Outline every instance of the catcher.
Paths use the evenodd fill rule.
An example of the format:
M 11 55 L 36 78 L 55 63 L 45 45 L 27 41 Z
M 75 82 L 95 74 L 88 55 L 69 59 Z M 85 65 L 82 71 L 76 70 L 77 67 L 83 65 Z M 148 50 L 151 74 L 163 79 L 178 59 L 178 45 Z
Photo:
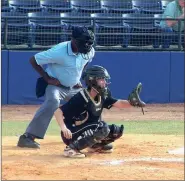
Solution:
M 62 129 L 61 135 L 63 142 L 67 145 L 64 151 L 64 156 L 69 157 L 73 157 L 82 158 L 86 156 L 86 155 L 80 151 L 88 147 L 88 152 L 112 152 L 113 146 L 111 143 L 122 136 L 124 129 L 124 125 L 118 126 L 114 124 L 109 125 L 100 119 L 102 112 L 103 108 L 109 109 L 112 107 L 121 108 L 125 108 L 133 106 L 140 107 L 144 107 L 146 103 L 140 100 L 139 94 L 141 90 L 141 83 L 132 91 L 127 100 L 122 100 L 113 98 L 109 89 L 108 88 L 108 81 L 111 77 L 105 68 L 100 66 L 95 65 L 85 70 L 81 78 L 84 80 L 87 87 L 78 93 L 70 99 L 67 103 L 60 107 L 57 111 L 57 118 Z

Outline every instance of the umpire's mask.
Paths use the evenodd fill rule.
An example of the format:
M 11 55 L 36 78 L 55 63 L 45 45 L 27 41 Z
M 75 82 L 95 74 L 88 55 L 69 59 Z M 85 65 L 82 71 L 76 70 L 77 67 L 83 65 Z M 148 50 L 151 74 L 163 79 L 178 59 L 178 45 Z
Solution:
M 89 59 L 89 53 L 91 50 L 95 41 L 95 37 L 93 32 L 89 30 L 85 27 L 74 27 L 72 33 L 72 37 L 75 41 L 76 45 L 77 48 L 79 53 L 81 53 L 82 57 L 85 59 Z

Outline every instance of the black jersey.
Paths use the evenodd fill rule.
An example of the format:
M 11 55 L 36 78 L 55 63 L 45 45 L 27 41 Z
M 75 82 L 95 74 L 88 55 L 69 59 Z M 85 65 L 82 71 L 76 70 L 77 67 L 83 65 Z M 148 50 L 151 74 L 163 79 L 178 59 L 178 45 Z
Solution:
M 102 97 L 98 96 L 97 100 L 93 100 L 86 89 L 83 89 L 83 90 L 79 92 L 70 99 L 67 103 L 62 106 L 61 105 L 61 109 L 65 118 L 64 120 L 67 127 L 70 129 L 71 126 L 74 127 L 81 125 L 81 127 L 83 123 L 92 122 L 92 123 L 97 122 L 99 121 L 103 108 L 105 108 L 110 109 L 115 102 L 117 102 L 117 99 L 113 98 L 110 91 L 108 91 L 108 95 L 106 97 Z

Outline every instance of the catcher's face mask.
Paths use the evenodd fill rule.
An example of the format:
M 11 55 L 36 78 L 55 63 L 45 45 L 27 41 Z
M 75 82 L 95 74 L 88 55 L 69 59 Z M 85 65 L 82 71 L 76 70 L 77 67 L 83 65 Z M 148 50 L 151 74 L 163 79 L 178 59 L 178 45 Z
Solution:
M 105 95 L 107 93 L 108 85 L 111 83 L 107 81 L 109 81 L 109 80 L 105 78 L 97 78 L 93 80 L 92 81 L 92 88 L 93 88 L 97 91 L 99 95 Z
M 100 78 L 95 81 L 97 81 L 97 85 L 101 88 L 103 89 L 107 87 L 108 83 L 106 82 L 109 81 L 104 78 Z
M 107 94 L 108 85 L 111 83 L 107 82 L 110 80 L 110 76 L 108 72 L 104 67 L 96 65 L 93 65 L 85 70 L 82 75 L 82 79 L 85 80 L 86 85 L 88 88 L 89 89 L 93 88 L 98 94 L 103 95 Z

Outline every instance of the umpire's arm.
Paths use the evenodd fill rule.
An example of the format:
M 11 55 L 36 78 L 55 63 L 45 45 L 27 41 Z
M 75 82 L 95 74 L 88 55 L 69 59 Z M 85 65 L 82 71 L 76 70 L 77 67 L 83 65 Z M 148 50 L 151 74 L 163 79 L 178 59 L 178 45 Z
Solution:
M 38 65 L 36 60 L 34 56 L 32 58 L 31 56 L 30 62 L 32 66 L 44 79 L 48 84 L 57 86 L 62 84 L 55 78 L 51 78 L 40 65 Z
M 30 58 L 30 62 L 33 68 L 43 77 L 46 82 L 47 82 L 50 77 L 49 76 L 41 66 L 37 64 L 35 57 L 34 56 Z

